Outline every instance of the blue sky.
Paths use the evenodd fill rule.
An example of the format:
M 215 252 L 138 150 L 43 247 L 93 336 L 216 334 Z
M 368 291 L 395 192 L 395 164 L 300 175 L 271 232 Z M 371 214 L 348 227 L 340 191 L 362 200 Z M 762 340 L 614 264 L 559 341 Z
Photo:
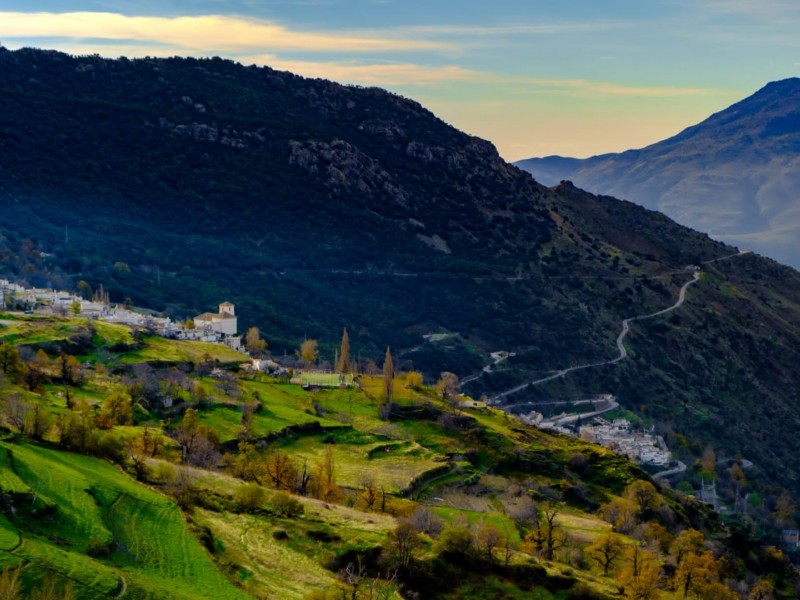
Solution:
M 800 3 L 795 0 L 460 0 L 113 0 L 4 0 L 0 5 L 0 41 L 7 47 L 33 46 L 60 49 L 74 54 L 95 53 L 108 56 L 216 55 L 349 83 L 377 85 L 419 100 L 452 125 L 493 141 L 507 160 L 551 154 L 582 156 L 643 146 L 667 137 L 757 90 L 769 81 L 800 75 Z

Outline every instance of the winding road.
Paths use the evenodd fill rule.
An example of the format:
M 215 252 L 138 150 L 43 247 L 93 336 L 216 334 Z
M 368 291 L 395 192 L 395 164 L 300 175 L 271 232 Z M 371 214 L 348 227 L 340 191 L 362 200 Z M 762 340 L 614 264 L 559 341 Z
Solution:
M 543 378 L 516 386 L 491 398 L 489 402 L 493 404 L 500 404 L 503 398 L 528 388 L 560 378 L 572 372 L 584 369 L 599 367 L 615 364 L 628 358 L 628 352 L 624 345 L 624 341 L 630 330 L 633 322 L 652 318 L 666 314 L 675 310 L 685 303 L 687 289 L 700 280 L 700 271 L 693 271 L 693 277 L 680 288 L 677 301 L 669 307 L 653 313 L 631 317 L 622 321 L 622 329 L 616 340 L 618 355 L 615 359 L 565 368 Z M 749 253 L 749 250 L 743 250 L 736 253 L 705 261 L 701 264 L 709 264 Z

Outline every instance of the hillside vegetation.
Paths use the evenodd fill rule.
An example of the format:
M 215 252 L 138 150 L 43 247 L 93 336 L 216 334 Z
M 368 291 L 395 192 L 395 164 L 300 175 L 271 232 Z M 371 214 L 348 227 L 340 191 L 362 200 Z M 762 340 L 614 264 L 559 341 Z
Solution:
M 737 527 L 725 527 L 709 509 L 694 499 L 654 485 L 638 467 L 610 451 L 575 439 L 533 429 L 494 409 L 474 405 L 445 388 L 423 387 L 418 373 L 396 373 L 390 398 L 383 377 L 360 375 L 358 388 L 305 389 L 267 375 L 228 370 L 209 377 L 210 365 L 224 366 L 225 348 L 217 357 L 204 346 L 189 354 L 201 359 L 171 358 L 148 362 L 134 342 L 114 355 L 100 351 L 132 333 L 123 326 L 95 324 L 74 318 L 44 318 L 5 312 L 1 321 L 14 324 L 0 334 L 0 410 L 4 431 L 0 444 L 0 590 L 4 597 L 115 598 L 539 598 L 683 598 L 734 598 L 761 589 L 775 598 L 791 598 L 795 593 L 793 572 L 779 550 L 758 545 Z M 80 354 L 47 354 L 78 334 L 87 338 Z
M 697 265 L 703 272 L 681 309 L 662 318 L 635 323 L 627 341 L 629 359 L 605 367 L 575 372 L 510 398 L 515 401 L 564 401 L 611 393 L 646 426 L 655 426 L 690 469 L 686 485 L 698 488 L 704 473 L 725 481 L 726 502 L 736 500 L 728 469 L 740 456 L 754 463 L 747 475 L 748 491 L 758 491 L 760 516 L 773 520 L 784 492 L 800 498 L 800 461 L 793 444 L 800 420 L 796 367 L 800 342 L 800 273 L 753 254 L 744 254 L 631 203 L 585 193 L 568 183 L 549 190 L 500 158 L 492 145 L 451 128 L 416 102 L 375 89 L 349 87 L 217 59 L 108 60 L 29 49 L 1 50 L 0 62 L 0 225 L 3 273 L 33 284 L 104 286 L 114 302 L 126 300 L 181 318 L 191 317 L 227 299 L 235 303 L 240 322 L 258 326 L 276 356 L 291 354 L 306 337 L 320 340 L 321 364 L 331 363 L 342 326 L 353 334 L 353 354 L 364 369 L 391 345 L 405 370 L 419 370 L 431 384 L 446 370 L 461 378 L 480 374 L 492 351 L 515 353 L 499 368 L 464 387 L 473 397 L 492 396 L 572 366 L 608 361 L 617 355 L 616 341 L 623 319 L 668 308 Z M 118 354 L 120 363 L 154 359 L 185 360 L 180 346 L 142 339 L 136 350 L 100 349 L 98 358 Z M 705 450 L 720 458 L 718 467 L 702 470 Z M 216 417 L 235 429 L 235 412 Z M 42 348 L 55 357 L 55 345 Z

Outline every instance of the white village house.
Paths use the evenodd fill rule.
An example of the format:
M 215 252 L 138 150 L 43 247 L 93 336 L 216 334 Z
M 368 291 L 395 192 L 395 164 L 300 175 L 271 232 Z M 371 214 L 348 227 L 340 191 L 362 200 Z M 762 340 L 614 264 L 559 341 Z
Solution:
M 195 317 L 194 322 L 196 328 L 205 332 L 213 332 L 222 334 L 228 336 L 232 336 L 236 335 L 238 328 L 238 320 L 235 314 L 235 307 L 232 303 L 224 302 L 219 305 L 219 313 L 204 313 Z

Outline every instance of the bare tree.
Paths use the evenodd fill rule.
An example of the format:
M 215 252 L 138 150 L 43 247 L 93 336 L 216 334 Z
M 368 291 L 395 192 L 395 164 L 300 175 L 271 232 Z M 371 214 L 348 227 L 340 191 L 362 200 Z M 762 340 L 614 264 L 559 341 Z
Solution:
M 458 395 L 460 392 L 460 386 L 458 377 L 453 372 L 442 372 L 437 387 L 442 398 L 451 408 L 454 413 L 457 412 L 458 406 Z

